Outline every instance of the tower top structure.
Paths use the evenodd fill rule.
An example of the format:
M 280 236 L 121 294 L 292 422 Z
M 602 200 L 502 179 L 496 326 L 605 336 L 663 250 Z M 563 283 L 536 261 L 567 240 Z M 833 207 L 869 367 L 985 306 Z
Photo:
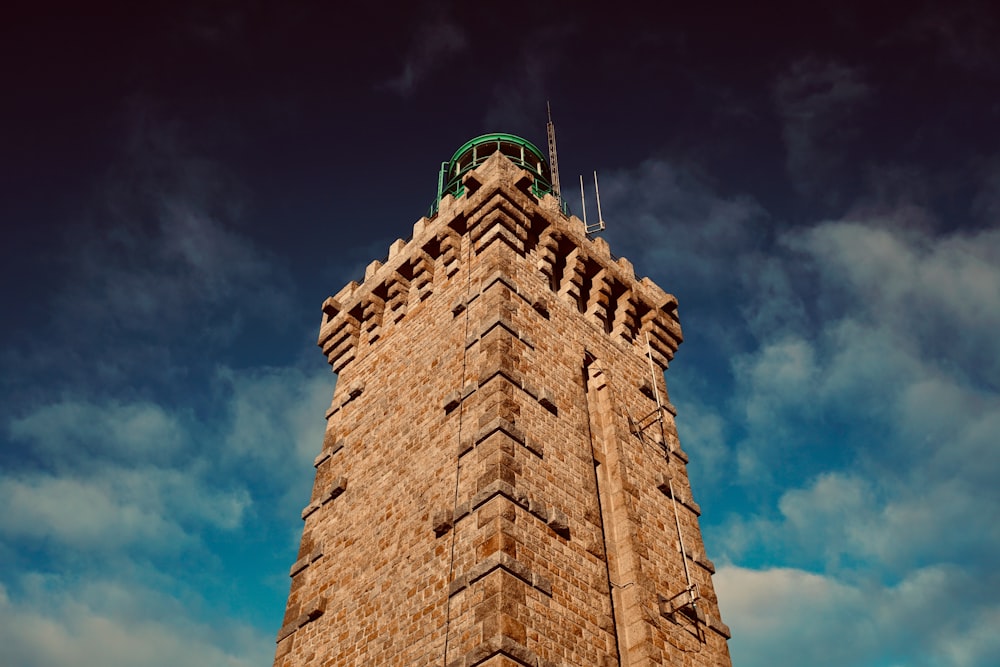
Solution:
M 488 133 L 476 137 L 468 141 L 457 150 L 449 161 L 442 163 L 439 171 L 437 195 L 429 215 L 436 213 L 442 197 L 447 194 L 459 199 L 466 191 L 462 181 L 465 174 L 481 165 L 494 153 L 501 153 L 517 166 L 526 170 L 533 175 L 533 194 L 539 198 L 547 194 L 558 194 L 553 186 L 552 174 L 543 154 L 533 143 L 516 135 L 505 133 Z

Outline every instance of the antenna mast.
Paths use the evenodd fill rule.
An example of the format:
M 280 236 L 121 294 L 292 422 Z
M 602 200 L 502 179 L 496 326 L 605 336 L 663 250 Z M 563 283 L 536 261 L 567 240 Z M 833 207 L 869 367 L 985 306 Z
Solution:
M 594 232 L 599 231 L 603 231 L 606 227 L 602 214 L 601 209 L 600 197 L 597 174 L 596 169 L 594 172 L 595 189 L 598 215 L 598 222 L 595 227 Z
M 551 115 L 551 108 L 547 101 L 548 122 L 547 123 L 547 135 L 549 158 L 553 192 L 557 197 L 561 195 L 561 190 L 558 167 L 555 130 Z
M 585 199 L 583 177 L 581 174 L 580 178 L 581 204 L 584 226 L 587 234 L 590 235 L 604 230 L 606 226 L 601 213 L 600 197 L 597 178 L 597 171 L 594 172 L 595 188 L 597 201 L 598 215 L 598 222 L 591 224 L 587 222 L 586 206 Z
M 552 190 L 555 195 L 561 199 L 561 189 L 558 166 L 555 129 L 551 114 L 551 107 L 548 101 L 546 102 L 548 119 L 547 126 L 547 136 Z M 597 233 L 606 229 L 606 225 L 602 214 L 597 173 L 595 169 L 594 178 L 598 217 L 598 222 L 588 225 L 587 218 L 584 186 L 582 174 L 580 178 L 581 205 L 584 227 L 588 235 Z

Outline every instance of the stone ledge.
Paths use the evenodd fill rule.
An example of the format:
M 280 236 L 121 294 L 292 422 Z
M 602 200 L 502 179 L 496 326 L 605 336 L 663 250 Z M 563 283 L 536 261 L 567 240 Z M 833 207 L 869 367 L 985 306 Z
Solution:
M 687 465 L 689 461 L 689 458 L 685 451 L 679 447 L 675 447 L 671 453 L 683 463 Z
M 310 565 L 323 556 L 323 549 L 321 544 L 316 546 L 316 547 L 312 553 L 300 559 L 294 563 L 290 570 L 289 576 L 293 577 L 304 570 Z
M 346 490 L 347 483 L 346 476 L 340 475 L 335 479 L 322 499 L 320 504 L 325 504 L 337 498 Z
M 548 525 L 558 534 L 567 538 L 569 537 L 569 528 L 568 519 L 564 512 L 558 509 L 553 508 L 548 517 Z
M 545 446 L 533 438 L 525 437 L 523 443 L 515 439 L 517 443 L 539 458 L 541 459 L 545 458 Z M 472 439 L 468 439 L 458 444 L 457 452 L 458 458 L 461 458 L 473 450 L 478 443 L 472 441 Z
M 335 401 L 326 412 L 325 416 L 328 420 L 336 413 L 349 403 L 361 396 L 365 388 L 365 383 L 358 381 L 349 386 L 347 390 L 347 396 L 338 401 Z
M 321 464 L 330 459 L 332 451 L 328 450 L 323 450 L 314 460 L 313 466 L 317 469 Z
M 495 480 L 464 502 L 460 504 L 450 513 L 446 510 L 435 512 L 432 518 L 433 527 L 437 536 L 443 535 L 461 520 L 494 498 L 501 497 L 524 510 L 548 526 L 555 532 L 566 539 L 570 538 L 569 522 L 566 513 L 555 507 L 548 507 L 545 502 L 517 490 L 510 484 L 501 480 Z
M 716 632 L 727 640 L 732 638 L 731 630 L 728 625 L 724 623 L 721 619 L 713 615 L 709 614 L 707 617 L 707 623 L 708 627 Z
M 302 520 L 306 520 L 307 518 L 318 510 L 320 506 L 320 502 L 313 502 L 308 505 L 302 510 L 301 515 Z
M 691 498 L 680 494 L 675 491 L 672 495 L 674 500 L 690 510 L 697 516 L 701 516 L 701 507 Z M 657 473 L 656 478 L 656 488 L 669 498 L 671 495 L 671 477 L 662 473 Z
M 450 413 L 470 396 L 480 387 L 478 381 L 473 381 L 461 389 L 457 389 L 447 394 L 442 401 L 442 406 L 446 413 Z
M 442 406 L 447 414 L 449 413 L 461 404 L 462 398 L 462 392 L 459 390 L 455 390 L 446 395 L 442 402 Z
M 501 327 L 514 338 L 520 341 L 531 350 L 535 348 L 534 341 L 526 334 L 518 330 L 509 317 L 503 314 L 495 314 L 485 318 L 481 321 L 477 332 L 470 335 L 466 340 L 465 345 L 466 349 L 470 348 L 478 342 L 490 332 L 497 327 Z
M 323 463 L 331 458 L 335 454 L 344 448 L 344 440 L 338 440 L 330 447 L 322 451 L 314 460 L 314 467 L 318 468 Z
M 547 389 L 542 389 L 539 394 L 538 401 L 542 406 L 544 408 L 553 414 L 558 415 L 558 409 L 555 403 L 554 393 Z
M 480 285 L 474 293 L 457 298 L 452 304 L 451 311 L 454 317 L 466 311 L 472 302 L 484 295 L 486 291 L 499 283 L 519 297 L 533 309 L 548 320 L 549 314 L 549 304 L 544 298 L 531 296 L 519 287 L 506 275 L 501 272 L 497 271 L 481 281 Z
M 476 667 L 497 656 L 503 656 L 524 667 L 561 667 L 562 663 L 558 663 L 546 660 L 513 639 L 504 635 L 498 635 L 488 638 L 457 660 L 448 663 L 448 667 Z
M 690 550 L 689 557 L 693 562 L 706 570 L 711 574 L 715 574 L 716 570 L 714 563 L 710 560 L 704 552 L 699 549 L 695 548 Z
M 277 636 L 276 643 L 280 642 L 291 635 L 295 632 L 323 615 L 325 611 L 326 603 L 326 599 L 320 599 L 305 612 L 298 617 L 293 621 L 282 627 Z
M 485 279 L 482 284 L 480 294 L 484 293 L 499 282 L 513 293 L 527 300 L 516 285 L 510 278 L 510 277 L 499 271 L 496 271 Z
M 433 529 L 437 538 L 447 533 L 453 526 L 455 521 L 453 512 L 446 510 L 441 510 L 434 513 L 432 520 Z
M 697 594 L 693 600 L 689 598 L 686 590 L 672 597 L 668 597 L 662 594 L 658 594 L 658 605 L 660 615 L 677 622 L 677 615 L 679 614 L 688 619 L 697 623 L 706 624 L 707 618 L 702 606 L 697 605 L 700 599 Z
M 523 582 L 550 597 L 552 596 L 552 584 L 548 578 L 535 572 L 506 553 L 499 552 L 493 554 L 474 566 L 465 574 L 455 578 L 449 585 L 449 597 L 474 584 L 498 569 L 502 569 Z
M 519 429 L 514 423 L 499 417 L 494 419 L 476 433 L 473 439 L 473 444 L 477 445 L 483 442 L 486 438 L 499 431 L 503 433 L 519 444 L 524 445 L 525 439 L 524 432 Z
M 486 370 L 481 370 L 476 389 L 482 387 L 490 381 L 498 377 L 506 380 L 512 385 L 520 389 L 531 398 L 537 401 L 541 406 L 554 415 L 558 415 L 558 408 L 555 402 L 554 392 L 550 389 L 544 387 L 540 389 L 530 382 L 523 373 L 516 370 L 505 368 L 500 368 L 493 364 Z M 448 395 L 450 399 L 455 392 Z M 461 399 L 466 398 L 468 394 Z

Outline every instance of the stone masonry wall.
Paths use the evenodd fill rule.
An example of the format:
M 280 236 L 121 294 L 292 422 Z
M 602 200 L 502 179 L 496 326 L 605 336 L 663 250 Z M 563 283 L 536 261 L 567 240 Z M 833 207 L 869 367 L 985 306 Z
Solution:
M 498 153 L 465 177 L 466 193 L 460 200 L 445 197 L 435 218 L 418 220 L 411 240 L 393 243 L 386 263 L 372 262 L 362 284 L 351 283 L 325 303 L 319 343 L 338 376 L 310 502 L 301 513 L 305 526 L 276 653 L 275 666 L 438 665 L 442 667 L 668 665 L 691 667 L 729 665 L 727 627 L 721 622 L 698 524 L 699 509 L 692 497 L 662 373 L 682 340 L 674 299 L 647 279 L 637 280 L 628 261 L 613 259 L 605 242 L 586 238 L 581 221 L 563 216 L 551 195 L 537 201 L 530 193 L 531 176 Z

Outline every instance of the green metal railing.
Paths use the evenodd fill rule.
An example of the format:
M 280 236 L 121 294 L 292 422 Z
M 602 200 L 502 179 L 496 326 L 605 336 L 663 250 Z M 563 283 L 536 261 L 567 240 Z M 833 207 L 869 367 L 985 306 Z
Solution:
M 534 177 L 531 191 L 534 196 L 540 198 L 547 194 L 556 194 L 552 188 L 549 168 L 540 150 L 530 142 L 515 135 L 503 133 L 492 133 L 479 136 L 470 140 L 457 150 L 448 162 L 443 162 L 439 171 L 437 196 L 430 208 L 428 218 L 436 214 L 443 196 L 449 194 L 458 199 L 465 194 L 465 187 L 462 182 L 463 176 L 483 163 L 496 152 L 500 152 L 517 165 L 529 171 Z M 560 200 L 564 214 L 567 210 L 566 203 Z

